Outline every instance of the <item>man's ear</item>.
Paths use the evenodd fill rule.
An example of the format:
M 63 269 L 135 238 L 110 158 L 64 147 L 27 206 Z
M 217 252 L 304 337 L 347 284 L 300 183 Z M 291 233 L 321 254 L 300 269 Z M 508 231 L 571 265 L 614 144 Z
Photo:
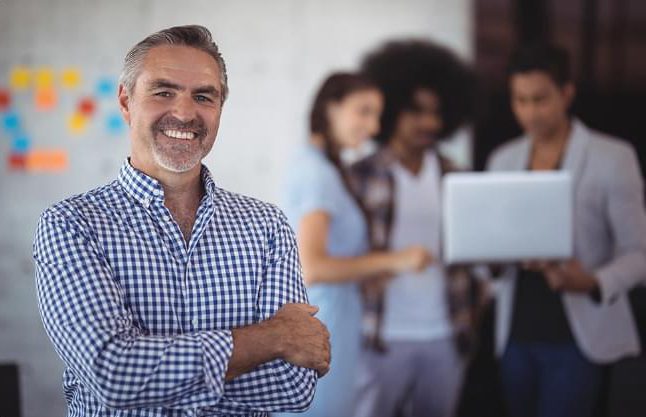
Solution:
M 573 82 L 568 82 L 563 86 L 562 91 L 566 101 L 568 110 L 570 108 L 575 98 L 576 94 L 576 88 Z
M 118 93 L 118 97 L 119 107 L 122 115 L 129 127 L 130 125 L 131 119 L 129 110 L 130 98 L 128 94 L 127 89 L 123 84 L 119 84 Z

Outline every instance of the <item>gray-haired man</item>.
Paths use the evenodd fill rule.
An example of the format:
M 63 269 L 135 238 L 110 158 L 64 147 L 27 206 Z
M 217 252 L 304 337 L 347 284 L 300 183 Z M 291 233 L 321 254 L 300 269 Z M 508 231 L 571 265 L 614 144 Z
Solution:
M 271 205 L 217 188 L 202 160 L 214 143 L 227 90 L 226 68 L 208 29 L 194 25 L 167 29 L 147 37 L 127 54 L 119 90 L 119 105 L 131 129 L 132 151 L 114 182 L 61 202 L 47 209 L 41 218 L 34 247 L 39 305 L 46 330 L 65 365 L 64 386 L 70 415 L 135 416 L 241 415 L 264 416 L 270 411 L 300 411 L 307 408 L 313 396 L 317 376 L 329 370 L 329 336 L 324 326 L 313 316 L 317 309 L 307 304 L 294 237 L 282 213 Z

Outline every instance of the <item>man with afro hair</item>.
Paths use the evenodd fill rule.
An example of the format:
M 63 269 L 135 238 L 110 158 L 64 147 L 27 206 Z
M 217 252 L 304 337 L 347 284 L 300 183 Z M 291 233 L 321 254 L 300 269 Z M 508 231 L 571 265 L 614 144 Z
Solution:
M 477 285 L 465 269 L 444 267 L 441 262 L 441 176 L 454 169 L 450 161 L 439 153 L 437 144 L 452 134 L 472 116 L 476 80 L 472 70 L 450 51 L 429 41 L 413 39 L 389 42 L 365 57 L 361 70 L 380 87 L 385 97 L 384 110 L 381 117 L 381 130 L 375 139 L 380 146 L 378 152 L 352 166 L 352 179 L 369 219 L 371 244 L 374 250 L 392 250 L 412 244 L 425 246 L 435 261 L 421 273 L 407 273 L 384 278 L 380 285 L 363 288 L 365 304 L 364 323 L 365 348 L 360 365 L 357 415 L 362 417 L 411 415 L 418 416 L 451 416 L 455 411 L 463 378 L 466 356 L 472 348 L 473 324 L 478 297 Z

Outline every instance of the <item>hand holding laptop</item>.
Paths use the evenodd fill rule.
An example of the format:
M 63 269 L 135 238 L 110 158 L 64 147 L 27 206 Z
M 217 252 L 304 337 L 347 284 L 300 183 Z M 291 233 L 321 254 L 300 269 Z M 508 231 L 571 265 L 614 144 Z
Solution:
M 591 274 L 585 271 L 579 260 L 572 259 L 564 262 L 531 261 L 523 263 L 524 268 L 539 271 L 543 273 L 547 282 L 551 289 L 558 291 L 587 292 L 594 290 L 598 285 L 597 279 Z

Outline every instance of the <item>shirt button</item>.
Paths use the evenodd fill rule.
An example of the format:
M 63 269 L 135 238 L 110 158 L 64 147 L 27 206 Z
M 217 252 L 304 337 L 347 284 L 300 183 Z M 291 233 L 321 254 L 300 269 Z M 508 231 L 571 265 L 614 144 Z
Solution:
M 172 221 L 171 220 L 171 217 L 167 215 L 164 215 L 163 217 L 163 221 L 168 222 Z
M 195 317 L 192 321 L 192 325 L 195 327 L 197 327 L 198 323 L 198 319 L 196 318 Z

